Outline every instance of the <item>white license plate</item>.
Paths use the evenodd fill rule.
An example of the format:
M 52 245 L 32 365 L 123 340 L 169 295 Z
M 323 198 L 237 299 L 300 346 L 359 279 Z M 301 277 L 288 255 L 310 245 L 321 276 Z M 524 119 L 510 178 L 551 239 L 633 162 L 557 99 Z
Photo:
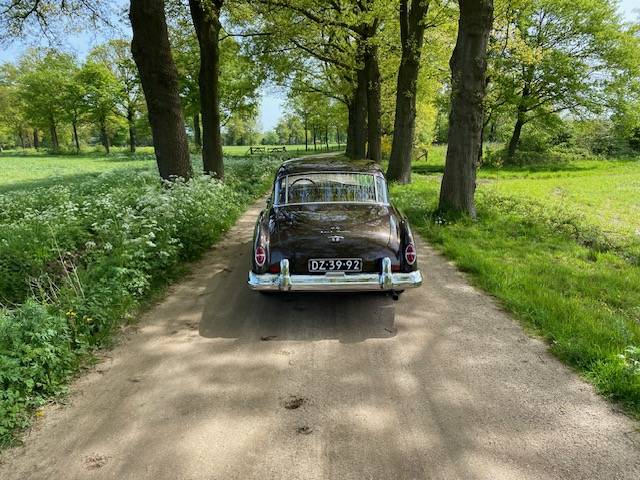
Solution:
M 362 259 L 358 258 L 342 258 L 338 259 L 310 259 L 308 262 L 308 268 L 309 272 L 328 272 L 335 271 L 356 272 L 360 272 L 362 269 Z

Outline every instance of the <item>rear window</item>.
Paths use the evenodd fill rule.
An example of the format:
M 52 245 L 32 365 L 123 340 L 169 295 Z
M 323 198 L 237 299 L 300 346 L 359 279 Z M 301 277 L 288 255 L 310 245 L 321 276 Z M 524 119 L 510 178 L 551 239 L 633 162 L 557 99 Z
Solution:
M 387 203 L 386 187 L 383 176 L 365 173 L 337 172 L 323 172 L 321 173 L 314 173 L 294 174 L 281 177 L 276 182 L 274 197 L 278 205 L 293 204 L 324 203 Z

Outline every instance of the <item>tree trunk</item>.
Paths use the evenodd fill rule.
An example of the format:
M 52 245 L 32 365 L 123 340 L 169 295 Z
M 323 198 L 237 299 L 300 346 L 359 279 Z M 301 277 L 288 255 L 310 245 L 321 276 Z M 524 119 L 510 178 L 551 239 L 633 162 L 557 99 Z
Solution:
M 305 138 L 305 151 L 308 151 L 308 128 L 307 117 L 305 114 L 304 120 Z
M 220 120 L 219 101 L 219 66 L 220 62 L 219 41 L 219 34 L 221 26 L 219 18 L 223 0 L 189 0 L 191 15 L 198 39 L 200 50 L 200 61 L 199 86 L 203 135 L 202 155 L 205 174 L 213 175 L 220 179 L 224 179 L 224 169 Z
M 526 122 L 525 117 L 525 109 L 522 103 L 518 107 L 517 117 L 513 132 L 508 145 L 506 158 L 505 159 L 505 164 L 513 164 L 514 157 L 518 147 L 520 139 L 523 126 Z
M 355 107 L 353 99 L 347 104 L 348 113 L 347 134 L 345 151 L 345 155 L 349 158 L 354 158 L 354 150 L 355 132 L 354 128 L 355 118 Z
M 488 141 L 491 142 L 495 142 L 496 140 L 496 121 L 494 120 L 491 124 L 489 132 L 489 137 Z
M 75 119 L 72 123 L 73 137 L 74 143 L 76 147 L 76 152 L 80 153 L 80 147 L 77 129 L 77 122 Z
M 33 145 L 36 150 L 38 150 L 40 146 L 39 134 L 37 128 L 33 130 Z
M 106 119 L 101 119 L 99 124 L 100 126 L 101 142 L 105 149 L 105 151 L 108 155 L 110 152 L 110 143 L 108 134 L 106 126 Z
M 532 79 L 534 70 L 530 66 L 525 75 L 525 81 L 520 99 L 518 105 L 516 119 L 513 132 L 507 148 L 507 155 L 505 160 L 505 164 L 512 164 L 520 139 L 522 129 L 526 121 L 526 117 L 527 109 L 526 105 L 529 99 L 531 91 L 531 85 L 530 83 Z
M 381 100 L 380 96 L 381 78 L 378 61 L 378 50 L 377 46 L 368 46 L 365 55 L 365 68 L 367 72 L 367 158 L 377 162 L 381 161 L 382 157 L 381 148 Z
M 132 107 L 133 106 L 129 106 L 127 110 L 127 117 L 129 132 L 129 145 L 130 153 L 135 153 L 136 149 L 136 136 L 134 118 L 134 111 Z
M 474 196 L 476 184 L 476 168 L 482 149 L 482 132 L 484 116 L 483 104 L 486 88 L 487 45 L 493 19 L 493 0 L 459 0 L 460 10 L 457 41 L 450 63 L 452 77 L 451 106 L 449 121 L 449 139 L 445 167 L 440 191 L 439 206 L 440 211 L 468 215 L 475 219 L 476 215 Z
M 25 143 L 24 134 L 22 130 L 18 133 L 18 135 L 22 150 L 23 149 L 25 148 Z
M 55 126 L 55 121 L 52 119 L 50 122 L 50 126 L 51 144 L 53 148 L 53 149 L 58 150 L 59 148 L 59 144 L 56 125 Z
M 327 150 L 329 150 L 329 136 L 328 138 L 329 132 L 329 128 L 327 123 L 325 126 L 325 142 Z
M 133 30 L 132 53 L 140 74 L 141 81 L 146 100 L 157 162 L 160 175 L 163 179 L 172 179 L 176 177 L 191 178 L 192 174 L 186 131 L 178 89 L 178 80 L 177 71 L 171 54 L 164 8 L 164 0 L 131 0 L 129 16 Z
M 339 127 L 336 126 L 336 142 L 339 149 L 341 145 L 340 142 L 340 134 Z
M 506 164 L 512 164 L 519 142 L 524 121 L 522 117 L 519 114 L 514 127 L 514 129 L 508 145 L 507 154 L 505 161 Z
M 405 183 L 410 182 L 411 166 L 415 129 L 417 84 L 420 66 L 420 60 L 424 38 L 425 25 L 424 25 L 429 5 L 429 1 L 412 0 L 410 11 L 407 0 L 400 0 L 400 16 L 402 55 L 397 78 L 396 104 L 392 148 L 387 174 L 389 180 Z
M 311 128 L 313 128 L 313 141 L 314 151 L 317 151 L 317 138 L 316 127 L 315 125 Z
M 202 142 L 200 122 L 200 113 L 196 112 L 193 117 L 194 135 L 194 140 L 197 150 L 201 150 L 202 146 Z
M 367 87 L 368 77 L 366 69 L 364 68 L 357 70 L 357 81 L 356 86 L 349 110 L 349 118 L 347 148 L 347 156 L 352 159 L 362 159 L 366 157 L 367 127 Z

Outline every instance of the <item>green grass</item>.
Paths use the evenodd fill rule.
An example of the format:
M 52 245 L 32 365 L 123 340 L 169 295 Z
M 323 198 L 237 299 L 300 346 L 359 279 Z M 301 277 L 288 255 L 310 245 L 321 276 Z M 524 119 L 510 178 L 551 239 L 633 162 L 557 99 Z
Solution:
M 74 177 L 81 176 L 87 177 L 100 173 L 117 170 L 130 170 L 153 169 L 156 164 L 151 154 L 140 154 L 133 157 L 127 155 L 119 154 L 108 156 L 53 156 L 39 155 L 17 156 L 4 154 L 0 158 L 0 170 L 2 174 L 0 178 L 0 192 L 27 187 L 43 186 L 63 183 Z
M 56 185 L 86 180 L 100 173 L 119 170 L 157 171 L 153 149 L 149 147 L 139 147 L 137 154 L 131 155 L 123 149 L 115 149 L 110 155 L 106 155 L 101 151 L 96 151 L 75 155 L 51 155 L 33 150 L 13 151 L 6 151 L 0 155 L 0 193 L 21 189 Z M 323 150 L 314 151 L 312 148 L 304 152 L 304 145 L 287 146 L 287 153 L 267 156 L 271 158 L 287 158 L 292 156 L 319 153 Z M 229 158 L 244 157 L 249 147 L 243 146 L 224 146 L 224 151 Z M 194 169 L 198 171 L 201 167 L 201 157 L 197 154 L 193 156 Z M 263 159 L 261 156 L 252 157 L 257 162 Z M 337 148 L 337 145 L 330 145 L 331 148 Z
M 429 162 L 416 162 L 413 185 L 392 187 L 392 194 L 397 204 L 407 213 L 414 227 L 472 277 L 477 284 L 498 298 L 528 326 L 548 340 L 553 353 L 585 376 L 605 395 L 621 403 L 632 415 L 640 415 L 640 234 L 639 230 L 640 161 L 613 161 L 591 160 L 560 165 L 480 170 L 477 194 L 478 222 L 463 220 L 451 223 L 435 214 L 444 155 L 441 147 L 430 157 Z

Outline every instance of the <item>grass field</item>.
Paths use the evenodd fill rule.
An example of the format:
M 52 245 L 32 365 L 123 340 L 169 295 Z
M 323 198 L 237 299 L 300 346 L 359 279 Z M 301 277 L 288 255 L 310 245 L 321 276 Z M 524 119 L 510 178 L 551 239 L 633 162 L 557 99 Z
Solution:
M 444 148 L 435 148 L 428 162 L 416 162 L 412 185 L 393 187 L 393 196 L 400 207 L 407 213 L 416 229 L 472 276 L 478 285 L 495 296 L 530 328 L 547 339 L 553 352 L 584 375 L 605 395 L 623 404 L 630 413 L 640 416 L 640 213 L 640 159 L 614 161 L 588 160 L 559 165 L 497 169 L 485 168 L 479 171 L 477 192 L 478 222 L 465 220 L 452 222 L 438 216 L 436 209 L 444 158 Z
M 139 154 L 133 157 L 127 155 L 119 154 L 108 156 L 36 156 L 32 155 L 26 156 L 5 155 L 0 156 L 0 192 L 26 187 L 51 185 L 64 182 L 75 178 L 85 178 L 99 173 L 117 170 L 139 170 L 155 168 L 155 160 L 151 154 Z
M 108 156 L 101 151 L 91 152 L 79 155 L 49 155 L 32 150 L 20 151 L 6 151 L 0 155 L 0 193 L 18 189 L 52 185 L 89 178 L 99 173 L 118 170 L 155 170 L 156 166 L 152 147 L 141 147 L 135 155 L 131 155 L 123 149 L 116 149 Z M 322 150 L 304 150 L 304 145 L 292 145 L 287 147 L 287 156 L 322 153 Z M 249 147 L 243 146 L 224 146 L 224 154 L 234 157 L 244 156 Z M 196 169 L 201 165 L 200 155 L 193 155 L 193 162 Z M 259 161 L 261 157 L 257 156 L 254 160 Z M 336 149 L 337 145 L 329 146 Z

